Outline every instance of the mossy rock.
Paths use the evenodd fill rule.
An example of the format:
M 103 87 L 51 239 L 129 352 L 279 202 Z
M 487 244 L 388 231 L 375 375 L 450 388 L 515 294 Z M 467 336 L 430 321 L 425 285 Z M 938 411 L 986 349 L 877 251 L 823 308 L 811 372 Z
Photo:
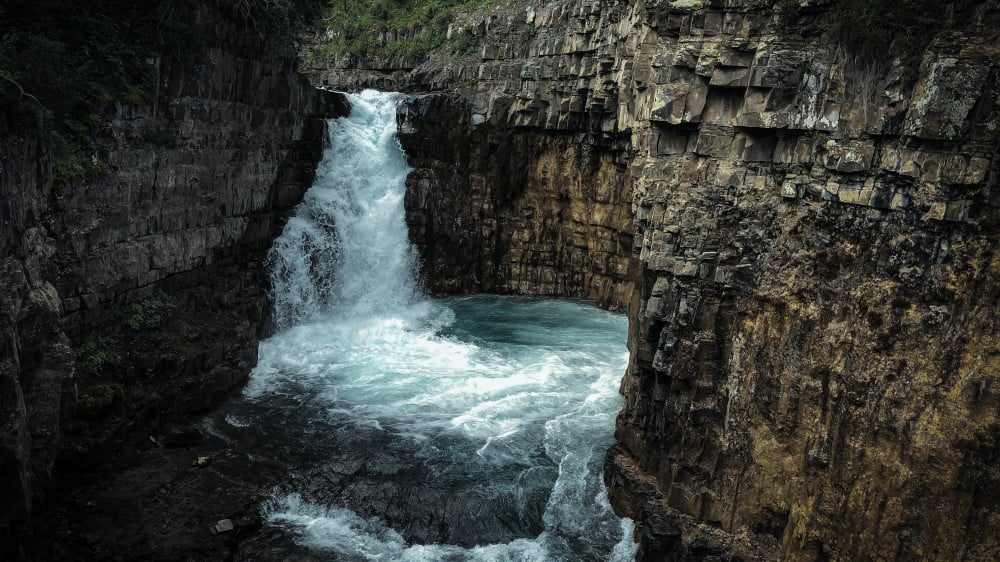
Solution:
M 76 347 L 77 357 L 77 373 L 80 377 L 91 381 L 104 378 L 108 375 L 115 373 L 123 361 L 123 357 L 119 342 L 114 338 L 103 336 L 97 336 L 85 340 Z
M 123 400 L 124 394 L 122 387 L 116 384 L 99 384 L 86 388 L 80 395 L 78 401 L 77 413 L 80 418 L 91 420 L 99 419 L 106 416 L 114 406 L 116 402 Z

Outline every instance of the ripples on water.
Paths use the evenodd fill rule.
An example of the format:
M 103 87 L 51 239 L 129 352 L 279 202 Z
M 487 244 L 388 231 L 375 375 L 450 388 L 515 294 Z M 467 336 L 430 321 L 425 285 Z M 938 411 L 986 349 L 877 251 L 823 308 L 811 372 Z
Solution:
M 263 433 L 303 456 L 265 508 L 266 522 L 318 556 L 341 560 L 630 560 L 634 555 L 631 520 L 617 518 L 610 510 L 600 472 L 621 400 L 616 388 L 627 363 L 625 317 L 574 302 L 489 296 L 431 300 L 421 296 L 414 252 L 408 241 L 402 205 L 407 165 L 394 135 L 396 95 L 367 92 L 352 97 L 352 116 L 331 122 L 331 145 L 318 169 L 316 181 L 272 250 L 271 263 L 279 333 L 261 344 L 259 363 L 230 424 Z

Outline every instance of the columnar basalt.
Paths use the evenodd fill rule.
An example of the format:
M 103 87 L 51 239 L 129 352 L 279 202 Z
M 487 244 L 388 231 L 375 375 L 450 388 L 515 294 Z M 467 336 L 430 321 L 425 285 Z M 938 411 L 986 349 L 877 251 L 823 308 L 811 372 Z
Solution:
M 530 252 L 560 254 L 562 236 L 540 236 L 551 217 L 591 203 L 575 197 L 630 198 L 633 232 L 616 225 L 615 232 L 633 239 L 631 255 L 607 258 L 625 267 L 635 291 L 629 307 L 631 363 L 621 386 L 625 401 L 605 473 L 617 509 L 639 521 L 642 559 L 732 554 L 793 559 L 991 559 L 1000 550 L 997 456 L 1000 449 L 998 324 L 998 189 L 1000 128 L 997 2 L 958 2 L 941 5 L 941 28 L 914 64 L 902 57 L 882 66 L 864 65 L 832 39 L 833 2 L 717 2 L 592 0 L 503 8 L 455 24 L 478 39 L 478 55 L 465 59 L 437 54 L 397 69 L 391 60 L 358 60 L 317 70 L 315 79 L 342 86 L 377 85 L 415 91 L 455 89 L 457 96 L 417 99 L 405 113 L 414 165 L 409 207 L 414 236 L 423 248 L 432 285 L 442 290 L 563 290 L 576 285 L 545 282 L 588 272 L 563 268 L 576 262 L 536 261 L 534 287 L 518 282 L 524 259 L 492 241 L 511 208 L 522 214 L 511 237 L 526 236 Z M 580 174 L 534 174 L 545 154 L 567 154 L 615 163 L 615 174 L 580 164 Z M 762 551 L 747 550 L 745 532 Z M 549 200 L 548 211 L 538 212 L 538 198 Z M 581 179 L 597 189 L 574 190 Z
M 483 124 L 460 99 L 427 95 L 402 106 L 400 139 L 415 169 L 409 176 L 406 204 L 410 235 L 421 251 L 431 290 L 443 293 L 484 291 L 587 299 L 612 308 L 623 309 L 631 296 L 630 272 L 631 222 L 625 167 L 617 162 L 618 154 L 591 146 L 575 134 L 541 134 L 530 131 L 520 132 Z
M 257 342 L 267 328 L 269 312 L 261 263 L 285 216 L 308 186 L 322 147 L 322 117 L 343 114 L 348 107 L 341 95 L 318 91 L 293 71 L 294 57 L 269 45 L 217 3 L 186 16 L 204 41 L 204 50 L 181 61 L 171 52 L 150 60 L 151 71 L 158 74 L 155 100 L 147 105 L 106 108 L 103 134 L 96 139 L 95 152 L 107 164 L 108 175 L 65 184 L 53 182 L 52 162 L 38 131 L 12 127 L 0 116 L 0 191 L 5 206 L 0 247 L 0 328 L 5 336 L 0 353 L 0 498 L 0 541 L 17 557 L 18 536 L 30 529 L 34 510 L 46 493 L 57 457 L 67 461 L 63 477 L 86 466 L 97 448 L 113 444 L 137 424 L 158 425 L 207 408 L 243 382 L 256 362 Z

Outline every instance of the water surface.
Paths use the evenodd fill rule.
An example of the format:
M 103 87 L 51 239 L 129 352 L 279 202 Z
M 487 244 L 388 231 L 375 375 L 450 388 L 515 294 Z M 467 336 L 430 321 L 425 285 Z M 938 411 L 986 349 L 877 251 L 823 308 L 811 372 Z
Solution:
M 260 344 L 260 361 L 243 396 L 226 419 L 231 426 L 260 433 L 269 455 L 292 455 L 287 477 L 264 507 L 273 541 L 289 541 L 322 560 L 629 560 L 634 554 L 631 520 L 616 518 L 608 503 L 600 472 L 621 400 L 616 389 L 627 362 L 625 318 L 581 303 L 511 297 L 477 296 L 436 300 L 425 297 L 420 287 L 416 253 L 408 241 L 402 205 L 408 165 L 395 137 L 395 94 L 367 92 L 352 97 L 352 115 L 330 122 L 330 144 L 318 169 L 317 180 L 275 244 L 270 263 L 279 333 Z

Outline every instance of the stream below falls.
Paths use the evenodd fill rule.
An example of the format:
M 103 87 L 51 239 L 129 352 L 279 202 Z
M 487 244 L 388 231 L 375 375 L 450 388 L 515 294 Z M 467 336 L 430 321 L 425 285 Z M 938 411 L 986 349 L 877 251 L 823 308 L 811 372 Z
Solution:
M 329 122 L 329 141 L 314 184 L 275 243 L 270 260 L 278 333 L 260 344 L 260 360 L 242 396 L 227 409 L 225 432 L 251 434 L 268 456 L 287 455 L 292 468 L 263 505 L 265 528 L 241 558 L 283 557 L 290 549 L 318 560 L 496 560 L 525 561 L 630 560 L 635 554 L 632 521 L 615 516 L 608 503 L 601 473 L 605 452 L 613 441 L 614 418 L 622 403 L 616 389 L 627 364 L 625 317 L 576 302 L 515 297 L 477 296 L 431 299 L 421 291 L 415 250 L 408 241 L 403 205 L 408 164 L 395 136 L 397 95 L 367 91 L 351 97 L 351 116 Z

